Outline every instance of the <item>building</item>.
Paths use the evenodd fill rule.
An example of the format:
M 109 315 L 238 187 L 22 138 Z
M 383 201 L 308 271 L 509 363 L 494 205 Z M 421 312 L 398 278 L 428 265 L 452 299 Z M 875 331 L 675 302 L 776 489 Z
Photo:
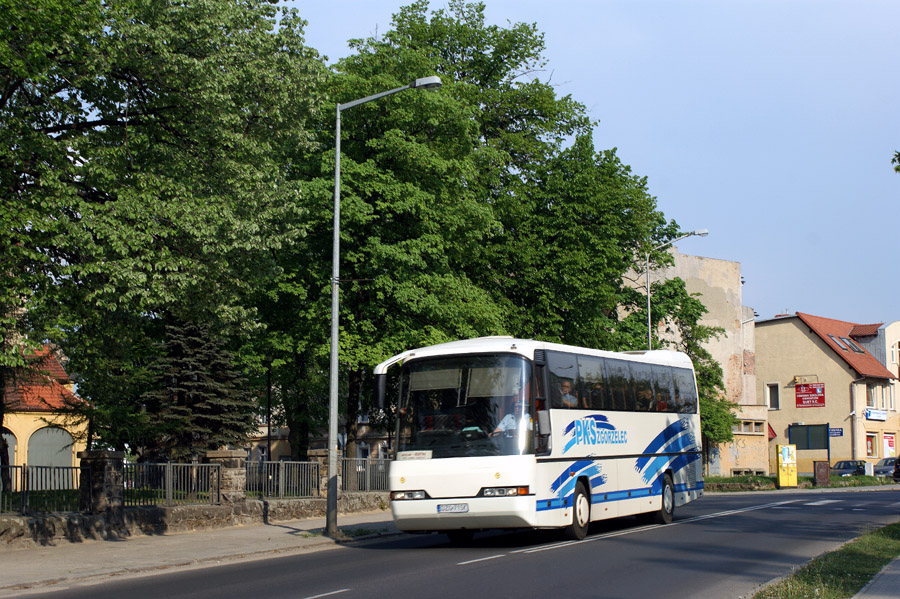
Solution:
M 774 435 L 769 454 L 769 470 L 775 471 L 775 444 L 793 444 L 797 446 L 798 474 L 812 475 L 814 461 L 835 462 L 842 459 L 863 459 L 873 463 L 880 458 L 896 455 L 896 443 L 900 423 L 896 403 L 900 323 L 884 326 L 880 324 L 864 325 L 799 313 L 756 322 L 756 349 L 757 396 L 768 407 L 768 419 Z
M 700 324 L 723 328 L 723 334 L 703 345 L 722 367 L 726 398 L 737 405 L 737 416 L 740 421 L 734 430 L 734 441 L 711 449 L 707 466 L 709 475 L 730 476 L 741 474 L 767 474 L 771 471 L 768 464 L 769 444 L 766 406 L 756 397 L 755 343 L 754 310 L 742 304 L 743 279 L 739 262 L 681 254 L 674 247 L 670 252 L 674 258 L 674 265 L 663 270 L 651 273 L 652 280 L 679 278 L 683 280 L 689 293 L 698 294 L 707 311 Z
M 49 466 L 77 466 L 77 452 L 84 451 L 83 430 L 74 430 L 66 427 L 58 413 L 61 408 L 78 399 L 73 390 L 73 386 L 58 357 L 46 347 L 35 356 L 38 360 L 36 367 L 38 371 L 16 385 L 9 385 L 5 390 L 5 411 L 2 434 L 7 444 L 10 465 Z

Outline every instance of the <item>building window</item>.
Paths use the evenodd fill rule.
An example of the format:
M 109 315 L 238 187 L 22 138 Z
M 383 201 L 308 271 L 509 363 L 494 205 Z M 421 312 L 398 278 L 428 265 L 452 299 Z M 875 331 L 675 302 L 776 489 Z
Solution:
M 898 356 L 900 356 L 900 341 L 891 346 L 891 364 L 898 364 Z
M 840 337 L 854 352 L 859 353 L 865 353 L 864 350 L 851 339 L 847 337 Z
M 841 349 L 845 351 L 849 351 L 846 345 L 841 341 L 833 335 L 829 334 L 828 337 Z
M 762 435 L 764 431 L 764 422 L 760 421 L 743 420 L 733 425 L 733 432 L 737 434 Z
M 870 408 L 877 408 L 876 399 L 877 401 L 877 396 L 876 392 L 877 386 L 869 384 L 871 385 L 867 385 L 867 402 L 866 406 Z
M 820 425 L 790 425 L 788 434 L 790 443 L 796 445 L 796 450 L 806 450 L 829 449 L 828 427 L 825 423 Z
M 766 386 L 766 404 L 770 410 L 780 410 L 780 399 L 779 395 L 780 389 L 778 383 L 768 383 Z
M 867 457 L 877 457 L 877 434 L 871 433 L 867 433 L 866 438 L 866 447 Z
M 888 385 L 887 402 L 888 404 L 887 409 L 894 411 L 895 409 L 894 386 L 892 383 Z

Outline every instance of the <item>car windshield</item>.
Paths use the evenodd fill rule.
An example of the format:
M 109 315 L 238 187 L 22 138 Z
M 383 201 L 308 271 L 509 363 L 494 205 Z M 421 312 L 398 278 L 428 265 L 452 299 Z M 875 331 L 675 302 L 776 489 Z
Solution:
M 835 468 L 838 469 L 847 469 L 855 467 L 855 463 L 854 462 L 846 461 L 840 461 L 835 464 Z
M 519 455 L 533 452 L 532 400 L 530 391 L 531 365 L 524 357 L 512 355 L 478 355 L 429 359 L 411 362 L 404 366 L 398 414 L 398 459 L 406 459 L 414 453 L 425 452 L 427 457 L 437 458 L 466 456 Z

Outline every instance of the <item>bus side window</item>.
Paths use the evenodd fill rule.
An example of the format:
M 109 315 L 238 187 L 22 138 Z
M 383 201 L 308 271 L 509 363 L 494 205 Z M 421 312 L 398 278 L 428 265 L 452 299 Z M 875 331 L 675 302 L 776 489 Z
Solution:
M 673 373 L 675 392 L 675 397 L 676 411 L 683 413 L 697 413 L 697 391 L 694 384 L 694 380 L 691 370 L 680 368 L 673 368 Z
M 652 373 L 650 364 L 636 363 L 629 364 L 635 392 L 635 410 L 642 412 L 656 411 L 652 385 Z
M 656 399 L 656 410 L 660 412 L 674 412 L 675 410 L 673 398 L 674 394 L 674 388 L 671 368 L 667 366 L 657 365 L 651 365 L 653 377 L 654 394 Z
M 623 360 L 607 359 L 605 365 L 611 403 L 610 409 L 621 411 L 634 411 L 634 391 L 629 370 L 628 362 Z
M 577 378 L 577 371 L 576 358 L 573 354 L 551 351 L 547 351 L 547 365 L 550 375 L 550 387 L 551 408 L 577 408 L 578 401 L 576 395 L 575 382 Z
M 578 386 L 582 403 L 584 409 L 600 410 L 609 409 L 608 393 L 603 366 L 602 358 L 590 356 L 578 356 L 578 362 L 579 382 Z

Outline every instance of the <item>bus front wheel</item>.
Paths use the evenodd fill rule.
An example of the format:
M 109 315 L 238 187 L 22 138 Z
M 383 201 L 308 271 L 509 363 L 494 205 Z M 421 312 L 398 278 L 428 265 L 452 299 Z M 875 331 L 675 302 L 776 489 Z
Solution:
M 573 540 L 581 540 L 585 538 L 587 534 L 590 521 L 590 501 L 583 483 L 579 481 L 576 485 L 573 496 L 572 517 L 572 523 L 566 528 L 565 533 L 567 537 Z

